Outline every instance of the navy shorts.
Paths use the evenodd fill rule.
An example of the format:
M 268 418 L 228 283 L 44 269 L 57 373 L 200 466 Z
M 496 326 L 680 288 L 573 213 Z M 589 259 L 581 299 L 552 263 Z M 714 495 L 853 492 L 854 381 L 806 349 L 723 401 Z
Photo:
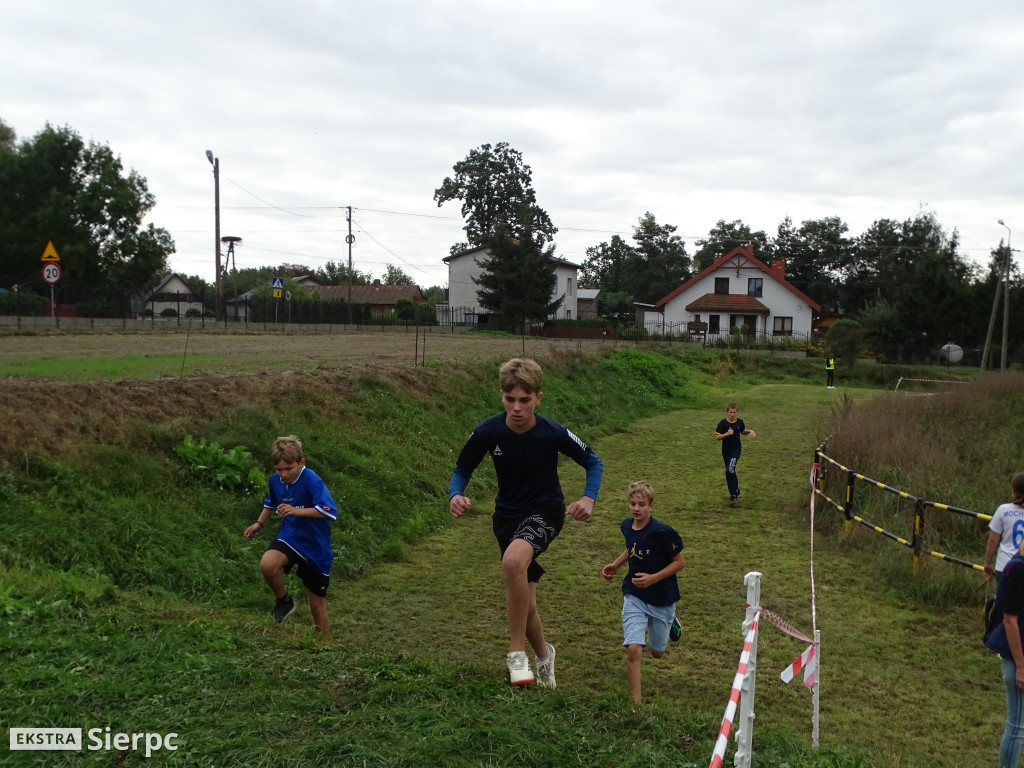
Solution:
M 293 549 L 279 539 L 274 539 L 266 549 L 277 551 L 287 555 L 288 561 L 283 571 L 289 575 L 294 568 L 301 581 L 309 592 L 320 597 L 325 597 L 330 581 L 330 577 L 321 573 L 304 559 L 297 554 Z
M 528 582 L 537 583 L 545 571 L 536 561 L 537 557 L 544 552 L 560 532 L 564 524 L 565 512 L 564 508 L 518 518 L 506 518 L 495 515 L 492 524 L 494 534 L 498 542 L 502 557 L 509 546 L 516 538 L 526 541 L 534 548 L 534 558 L 528 567 L 527 574 Z

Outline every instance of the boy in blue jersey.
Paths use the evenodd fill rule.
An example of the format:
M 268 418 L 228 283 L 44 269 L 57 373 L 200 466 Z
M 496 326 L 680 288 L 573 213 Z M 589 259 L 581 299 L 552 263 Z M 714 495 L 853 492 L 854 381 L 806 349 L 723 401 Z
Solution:
M 628 488 L 630 516 L 619 525 L 625 539 L 626 547 L 616 560 L 602 567 L 601 576 L 610 581 L 622 565 L 628 563 L 628 572 L 622 583 L 623 602 L 622 615 L 624 642 L 627 652 L 627 674 L 631 697 L 635 703 L 641 703 L 641 662 L 645 645 L 649 644 L 653 658 L 663 657 L 669 639 L 678 640 L 681 634 L 681 627 L 675 616 L 675 605 L 680 597 L 676 573 L 686 565 L 681 553 L 683 544 L 679 535 L 673 528 L 653 518 L 654 490 L 646 481 L 634 481 Z
M 306 466 L 302 445 L 296 436 L 276 438 L 271 450 L 271 458 L 276 472 L 269 478 L 269 491 L 257 520 L 244 531 L 244 537 L 251 539 L 263 528 L 267 519 L 276 511 L 282 517 L 277 536 L 269 545 L 260 562 L 260 571 L 277 600 L 271 614 L 279 624 L 295 610 L 294 598 L 287 592 L 284 575 L 294 568 L 306 588 L 315 629 L 323 639 L 329 638 L 329 621 L 325 598 L 329 583 L 333 555 L 330 542 L 330 523 L 338 518 L 336 506 L 322 479 Z
M 543 370 L 534 360 L 517 357 L 503 364 L 498 374 L 505 411 L 479 423 L 460 454 L 450 481 L 450 514 L 458 518 L 471 508 L 471 500 L 463 494 L 474 471 L 486 454 L 490 454 L 499 480 L 492 527 L 501 553 L 501 565 L 506 593 L 506 610 L 510 643 L 506 661 L 512 686 L 538 682 L 541 686 L 555 688 L 555 648 L 547 642 L 537 607 L 537 585 L 544 570 L 536 561 L 560 532 L 567 515 L 580 522 L 590 518 L 600 485 L 604 465 L 588 445 L 562 425 L 534 412 L 542 397 Z M 559 453 L 565 455 L 587 470 L 584 496 L 566 506 L 557 471 Z M 531 668 L 525 650 L 527 639 L 536 653 L 536 678 Z
M 716 429 L 716 439 L 721 442 L 727 485 L 730 497 L 730 506 L 736 506 L 740 492 L 736 467 L 741 454 L 741 447 L 740 435 L 749 435 L 751 439 L 756 439 L 756 433 L 751 429 L 746 428 L 743 420 L 738 418 L 738 408 L 734 402 L 727 405 L 726 417 L 720 421 Z

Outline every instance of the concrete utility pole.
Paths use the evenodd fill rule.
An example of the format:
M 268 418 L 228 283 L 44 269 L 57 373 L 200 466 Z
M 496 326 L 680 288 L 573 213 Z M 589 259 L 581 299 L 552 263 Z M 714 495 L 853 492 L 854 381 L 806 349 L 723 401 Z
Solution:
M 346 241 L 348 248 L 348 299 L 347 303 L 348 309 L 348 323 L 350 326 L 353 322 L 352 301 L 352 286 L 353 282 L 352 263 L 352 246 L 355 240 L 352 230 L 352 206 L 347 206 L 348 233 L 346 237 Z
M 219 188 L 219 158 L 214 157 L 212 151 L 206 149 L 206 157 L 213 167 L 213 171 L 215 182 L 215 319 L 219 322 L 222 318 L 222 308 L 223 304 L 222 297 L 221 254 Z
M 1004 277 L 1003 283 L 1004 287 L 1004 301 L 1003 320 L 1002 339 L 1001 362 L 1000 371 L 1005 373 L 1007 366 L 1008 330 L 1009 318 L 1009 291 L 1010 269 L 1012 254 L 1012 248 L 1011 244 L 1012 232 L 1002 219 L 998 219 L 998 223 L 1007 229 L 1008 233 L 1006 253 L 1006 259 Z

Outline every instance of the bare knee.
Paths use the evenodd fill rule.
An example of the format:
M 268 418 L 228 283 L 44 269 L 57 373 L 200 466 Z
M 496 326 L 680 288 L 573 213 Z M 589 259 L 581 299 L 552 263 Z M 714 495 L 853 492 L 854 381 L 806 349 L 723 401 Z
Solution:
M 634 644 L 627 645 L 627 662 L 631 664 L 639 663 L 641 661 L 644 648 L 644 645 Z
M 659 659 L 663 657 L 665 653 L 664 651 L 656 651 L 652 649 L 651 653 L 654 658 Z

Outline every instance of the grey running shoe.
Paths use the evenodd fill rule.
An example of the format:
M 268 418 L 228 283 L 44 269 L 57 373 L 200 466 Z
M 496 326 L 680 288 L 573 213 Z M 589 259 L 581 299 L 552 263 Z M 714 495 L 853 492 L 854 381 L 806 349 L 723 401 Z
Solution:
M 554 670 L 556 652 L 554 647 L 547 642 L 548 654 L 544 659 L 537 659 L 536 668 L 536 674 L 537 684 L 542 687 L 554 689 L 556 685 Z

